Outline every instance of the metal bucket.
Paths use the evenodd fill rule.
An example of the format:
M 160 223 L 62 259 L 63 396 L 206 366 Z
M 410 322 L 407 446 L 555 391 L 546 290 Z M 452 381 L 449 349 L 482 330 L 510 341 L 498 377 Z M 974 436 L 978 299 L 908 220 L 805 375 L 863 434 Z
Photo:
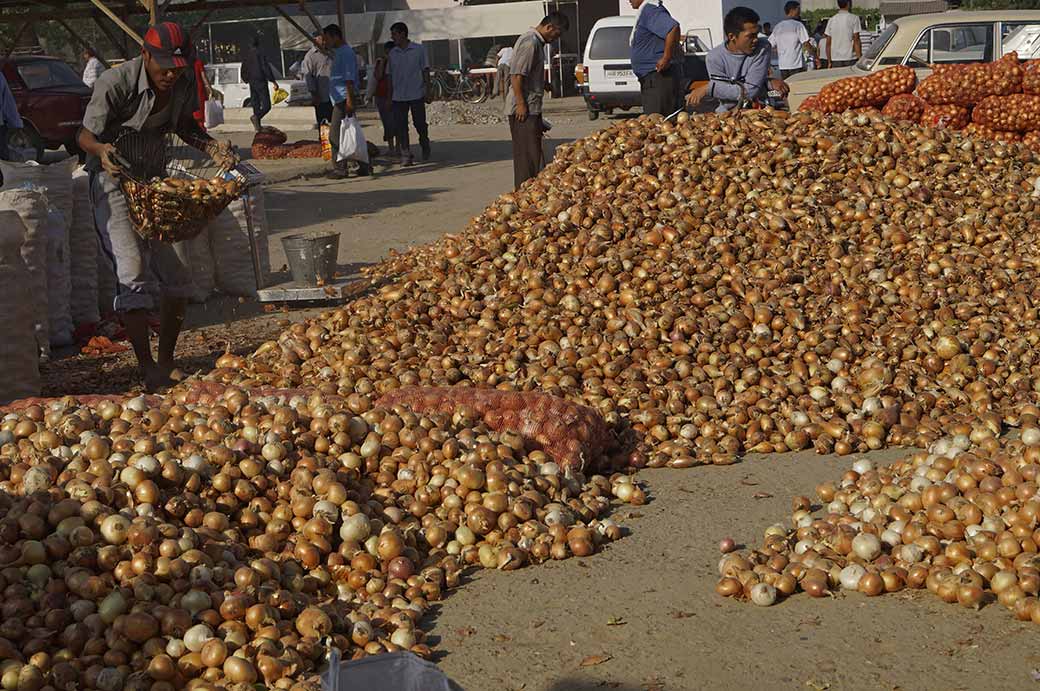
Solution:
M 298 284 L 316 286 L 331 283 L 334 278 L 340 234 L 331 233 L 296 234 L 282 237 L 281 240 L 288 262 L 293 281 Z

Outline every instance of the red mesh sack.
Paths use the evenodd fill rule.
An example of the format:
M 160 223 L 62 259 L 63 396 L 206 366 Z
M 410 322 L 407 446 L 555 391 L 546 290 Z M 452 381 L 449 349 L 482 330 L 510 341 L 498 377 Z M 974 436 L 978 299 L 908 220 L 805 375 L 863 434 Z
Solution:
M 293 144 L 288 154 L 289 158 L 303 159 L 304 158 L 322 158 L 322 151 L 320 142 L 318 143 L 303 141 L 305 142 L 297 142 Z
M 1022 94 L 1013 94 L 1008 96 L 991 96 L 981 101 L 974 109 L 972 119 L 976 124 L 983 125 L 995 130 L 1024 132 L 1035 130 L 1040 130 L 1040 95 Z
M 977 137 L 990 140 L 1010 142 L 1021 141 L 1022 135 L 1017 132 L 1000 131 L 975 123 L 971 123 L 964 129 L 965 133 Z
M 921 124 L 930 127 L 950 129 L 963 129 L 969 123 L 969 112 L 967 108 L 961 106 L 949 104 L 950 105 L 927 105 L 922 113 Z
M 811 112 L 820 110 L 819 95 L 814 95 L 806 98 L 801 104 L 798 109 L 798 112 Z
M 880 106 L 885 103 L 892 97 L 899 94 L 912 92 L 916 81 L 916 75 L 913 69 L 906 66 L 893 66 L 866 77 L 852 77 L 836 81 L 827 85 L 820 91 L 819 98 L 820 109 L 824 112 L 832 113 L 870 106 Z
M 913 94 L 898 94 L 890 98 L 882 110 L 883 115 L 899 120 L 909 121 L 915 123 L 920 122 L 922 116 L 926 105 L 924 100 Z
M 1027 94 L 1032 94 L 1036 95 L 1040 94 L 1040 60 L 1028 60 L 1022 66 L 1023 73 L 1022 84 L 1022 91 Z
M 430 412 L 453 413 L 467 406 L 494 431 L 512 431 L 522 436 L 530 449 L 541 449 L 562 467 L 580 470 L 606 466 L 606 454 L 616 445 L 611 431 L 599 414 L 591 408 L 540 392 L 518 392 L 466 387 L 415 387 L 401 388 L 387 393 L 376 402 L 377 407 L 402 406 L 420 414 Z
M 987 97 L 995 95 L 1006 95 L 1021 92 L 1023 83 L 1023 70 L 1018 61 L 1017 53 L 1011 52 L 993 63 L 960 65 L 935 71 L 921 82 L 917 90 L 918 95 L 932 105 L 957 105 L 968 107 L 975 105 Z

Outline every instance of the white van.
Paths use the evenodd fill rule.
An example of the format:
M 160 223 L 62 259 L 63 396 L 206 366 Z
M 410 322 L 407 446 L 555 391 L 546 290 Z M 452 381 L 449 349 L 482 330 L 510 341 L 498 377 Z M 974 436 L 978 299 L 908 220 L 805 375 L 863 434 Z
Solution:
M 602 18 L 594 24 L 586 44 L 583 59 L 584 84 L 582 89 L 590 120 L 596 120 L 601 113 L 611 114 L 615 109 L 627 110 L 641 106 L 640 84 L 631 67 L 630 52 L 630 38 L 636 19 L 635 15 Z
M 241 79 L 241 63 L 223 63 L 205 66 L 206 72 L 212 88 L 221 92 L 224 97 L 224 106 L 230 108 L 246 108 L 251 107 L 250 86 Z M 311 105 L 311 98 L 305 82 L 298 79 L 284 79 L 275 67 L 275 75 L 281 88 L 289 92 L 289 98 L 277 106 Z M 274 84 L 267 85 L 273 99 Z

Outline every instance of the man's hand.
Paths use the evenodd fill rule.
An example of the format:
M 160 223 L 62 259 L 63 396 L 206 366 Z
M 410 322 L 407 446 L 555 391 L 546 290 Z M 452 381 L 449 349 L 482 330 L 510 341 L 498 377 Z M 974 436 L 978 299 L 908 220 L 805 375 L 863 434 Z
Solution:
M 658 73 L 661 73 L 667 71 L 671 65 L 671 59 L 666 56 L 662 56 L 657 62 L 655 68 Z
M 528 115 L 528 107 L 525 101 L 520 101 L 516 103 L 515 112 L 515 117 L 518 122 L 523 122 L 527 119 Z
M 687 96 L 686 100 L 687 106 L 694 107 L 698 106 L 707 95 L 710 88 L 710 82 L 694 88 Z
M 274 90 L 276 90 L 276 91 L 280 88 L 278 83 L 277 82 L 273 82 Z
M 102 144 L 98 152 L 98 156 L 103 169 L 107 173 L 113 178 L 118 178 L 126 173 L 121 165 L 115 160 L 117 152 L 113 144 Z
M 771 79 L 769 83 L 770 88 L 779 92 L 782 97 L 786 98 L 790 92 L 790 88 L 784 80 L 780 79 Z
M 207 152 L 222 170 L 231 170 L 240 163 L 240 158 L 233 144 L 229 141 L 222 142 L 214 140 L 207 146 Z

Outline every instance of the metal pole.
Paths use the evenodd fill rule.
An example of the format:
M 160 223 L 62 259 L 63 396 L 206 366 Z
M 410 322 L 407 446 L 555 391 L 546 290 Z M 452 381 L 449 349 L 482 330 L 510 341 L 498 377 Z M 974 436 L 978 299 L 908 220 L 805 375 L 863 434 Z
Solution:
M 346 34 L 344 9 L 343 4 L 343 0 L 337 0 L 336 4 L 337 8 L 337 16 L 339 25 L 341 30 Z
M 123 32 L 134 40 L 140 45 L 143 44 L 142 38 L 113 11 L 106 6 L 102 0 L 91 0 L 92 3 L 115 23 Z

